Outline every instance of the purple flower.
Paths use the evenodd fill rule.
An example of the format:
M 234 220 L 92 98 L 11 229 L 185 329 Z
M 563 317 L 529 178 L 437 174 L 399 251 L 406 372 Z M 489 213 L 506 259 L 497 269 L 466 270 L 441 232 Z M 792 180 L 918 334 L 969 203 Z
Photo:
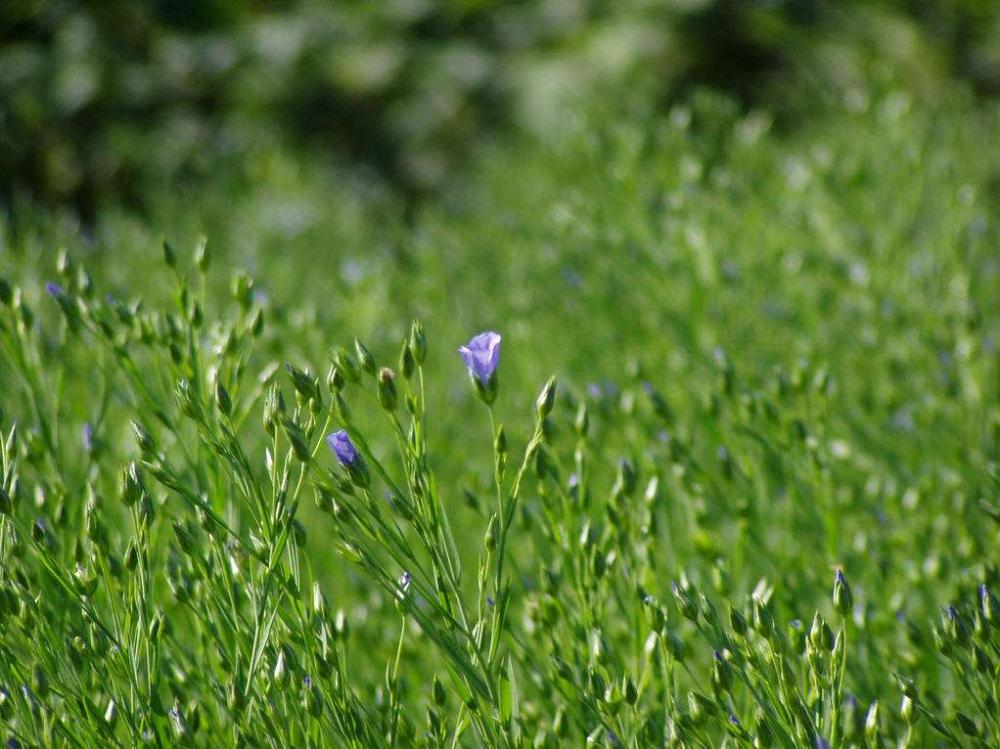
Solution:
M 330 434 L 327 438 L 327 443 L 342 466 L 347 467 L 351 467 L 358 461 L 359 455 L 353 443 L 345 430 L 340 430 Z
M 459 348 L 459 352 L 471 375 L 477 379 L 482 386 L 488 385 L 499 363 L 501 337 L 497 332 L 487 331 L 474 336 L 467 345 Z
M 82 432 L 82 441 L 85 452 L 92 452 L 95 444 L 94 439 L 94 430 L 92 425 L 90 422 L 86 422 L 83 427 Z
M 51 296 L 55 298 L 59 298 L 65 294 L 65 290 L 62 286 L 54 282 L 46 283 L 45 288 L 46 292 Z

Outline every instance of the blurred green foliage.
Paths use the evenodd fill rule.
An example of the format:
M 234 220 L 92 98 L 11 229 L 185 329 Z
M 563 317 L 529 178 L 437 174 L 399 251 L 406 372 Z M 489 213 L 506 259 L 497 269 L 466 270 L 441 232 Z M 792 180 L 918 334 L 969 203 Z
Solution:
M 465 163 L 470 147 L 510 128 L 547 129 L 567 101 L 601 95 L 617 101 L 623 92 L 666 106 L 677 91 L 703 84 L 726 90 L 744 104 L 762 105 L 794 124 L 825 100 L 854 96 L 872 80 L 903 82 L 908 89 L 936 95 L 956 77 L 969 80 L 979 92 L 996 92 L 1000 82 L 1000 5 L 976 0 L 849 0 L 670 0 L 493 2 L 474 0 L 325 3 L 317 0 L 140 2 L 125 0 L 11 0 L 0 5 L 0 193 L 8 199 L 22 190 L 45 202 L 71 204 L 90 221 L 104 198 L 147 210 L 149 185 L 185 190 L 230 164 L 271 149 L 293 147 L 358 165 L 412 197 L 438 188 Z

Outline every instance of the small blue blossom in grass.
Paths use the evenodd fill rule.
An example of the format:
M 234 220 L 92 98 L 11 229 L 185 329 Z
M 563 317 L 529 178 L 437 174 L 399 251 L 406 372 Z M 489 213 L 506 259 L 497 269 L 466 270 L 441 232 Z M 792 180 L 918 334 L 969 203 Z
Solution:
M 466 345 L 459 348 L 460 356 L 468 368 L 470 374 L 483 386 L 487 386 L 492 378 L 499 363 L 501 338 L 497 332 L 487 331 L 474 336 Z
M 501 338 L 497 332 L 487 331 L 474 336 L 466 345 L 459 348 L 459 353 L 467 368 L 481 400 L 488 405 L 494 401 L 496 396 L 498 387 L 495 373 L 499 363 Z
M 65 292 L 64 288 L 60 285 L 54 282 L 46 283 L 45 288 L 46 292 L 51 296 L 55 298 L 59 298 L 63 296 Z
M 83 427 L 81 437 L 84 450 L 89 453 L 93 451 L 95 445 L 94 438 L 94 430 L 92 425 L 90 422 L 86 422 Z
M 339 430 L 328 435 L 327 442 L 340 464 L 346 468 L 353 466 L 358 461 L 358 453 L 353 443 L 345 430 Z
M 368 469 L 363 458 L 356 448 L 349 436 L 345 430 L 340 430 L 330 434 L 326 439 L 328 445 L 340 464 L 347 472 L 352 482 L 357 486 L 366 489 L 370 486 L 370 477 Z

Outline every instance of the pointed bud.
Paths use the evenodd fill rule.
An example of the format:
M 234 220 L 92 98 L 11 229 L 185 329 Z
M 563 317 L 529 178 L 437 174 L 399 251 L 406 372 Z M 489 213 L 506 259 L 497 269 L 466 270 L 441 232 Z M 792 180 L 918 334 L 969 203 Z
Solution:
M 850 587 L 847 582 L 842 570 L 838 569 L 835 574 L 835 578 L 833 590 L 833 602 L 835 610 L 843 617 L 847 617 L 850 613 L 853 605 L 853 599 Z
M 169 242 L 164 240 L 162 247 L 164 260 L 167 266 L 171 268 L 176 268 L 177 262 L 176 254 Z
M 220 381 L 217 380 L 215 390 L 215 402 L 218 409 L 223 415 L 228 416 L 232 414 L 232 402 L 229 393 Z
M 423 364 L 426 358 L 427 350 L 427 344 L 426 337 L 422 323 L 414 319 L 411 325 L 409 340 L 410 349 L 418 365 Z
M 556 390 L 556 381 L 555 377 L 551 377 L 546 383 L 541 392 L 536 400 L 536 414 L 539 419 L 543 419 L 550 414 L 554 405 Z
M 353 383 L 358 383 L 360 380 L 360 373 L 357 362 L 344 347 L 338 347 L 334 354 L 333 361 L 347 381 Z
M 354 342 L 355 354 L 362 370 L 373 375 L 377 372 L 378 366 L 374 357 L 367 347 L 359 340 L 355 338 Z
M 393 412 L 396 410 L 398 398 L 395 382 L 395 373 L 389 368 L 383 367 L 378 371 L 377 393 L 379 402 L 383 409 L 389 412 Z

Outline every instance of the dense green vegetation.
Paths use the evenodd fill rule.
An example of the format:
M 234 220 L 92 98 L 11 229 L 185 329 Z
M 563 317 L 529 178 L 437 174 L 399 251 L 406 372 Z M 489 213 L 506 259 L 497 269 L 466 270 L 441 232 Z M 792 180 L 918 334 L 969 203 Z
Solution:
M 1000 148 L 997 112 L 955 93 L 933 104 L 901 89 L 866 87 L 791 134 L 776 135 L 769 114 L 699 91 L 661 112 L 639 97 L 554 118 L 544 133 L 478 152 L 469 174 L 417 209 L 402 210 L 392 190 L 281 149 L 251 158 L 195 190 L 149 189 L 145 218 L 108 204 L 90 224 L 16 200 L 4 218 L 1 261 L 0 717 L 11 746 L 564 746 L 1000 747 L 998 580 L 1000 407 Z M 483 404 L 456 350 L 483 329 L 503 335 L 495 402 Z M 326 435 L 345 429 L 362 457 L 346 470 L 326 445 Z

